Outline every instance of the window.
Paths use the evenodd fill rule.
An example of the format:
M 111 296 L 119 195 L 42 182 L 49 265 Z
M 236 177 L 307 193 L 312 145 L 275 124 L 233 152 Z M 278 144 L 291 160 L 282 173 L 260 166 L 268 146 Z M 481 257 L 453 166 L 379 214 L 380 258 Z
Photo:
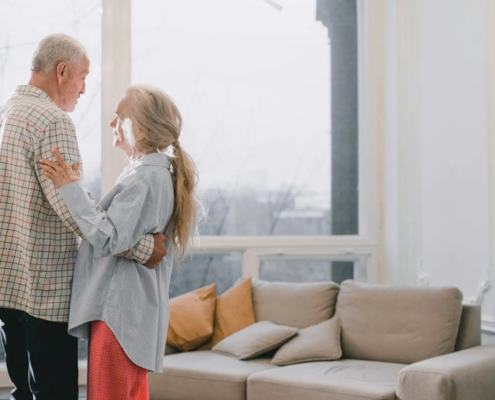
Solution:
M 160 87 L 176 101 L 185 121 L 182 144 L 196 162 L 200 175 L 200 195 L 208 210 L 208 218 L 200 227 L 201 236 L 214 238 L 237 237 L 249 248 L 253 237 L 323 237 L 358 234 L 358 136 L 357 1 L 315 0 L 180 0 L 131 0 L 131 84 L 145 83 Z M 194 279 L 204 267 L 203 256 L 194 256 L 172 280 L 172 287 L 178 292 L 194 289 L 207 282 Z M 323 275 L 314 268 L 306 268 L 309 280 L 333 278 L 339 282 L 354 275 L 353 263 L 325 261 L 328 271 Z M 209 257 L 212 267 L 221 269 L 224 261 Z M 279 263 L 277 273 L 290 264 L 295 266 L 301 260 Z M 268 269 L 266 263 L 257 261 L 262 267 L 262 278 Z M 223 275 L 217 274 L 216 283 L 223 287 Z M 289 278 L 288 274 L 280 274 L 280 279 Z
M 175 99 L 185 119 L 185 129 L 182 143 L 192 156 L 200 172 L 201 195 L 209 211 L 208 222 L 201 227 L 201 235 L 230 236 L 331 235 L 330 212 L 330 55 L 327 28 L 316 19 L 316 1 L 301 0 L 293 1 L 281 12 L 261 0 L 194 0 L 172 1 L 145 0 L 132 2 L 132 83 L 149 83 L 163 89 Z
M 80 100 L 75 112 L 70 115 L 76 125 L 79 144 L 84 165 L 84 176 L 87 189 L 92 191 L 97 199 L 101 194 L 101 86 L 101 41 L 102 25 L 101 20 L 102 0 L 73 0 L 69 2 L 60 0 L 45 0 L 41 2 L 22 0 L 0 2 L 0 103 L 4 102 L 13 92 L 18 84 L 27 84 L 30 76 L 31 58 L 38 42 L 45 36 L 52 33 L 66 33 L 80 40 L 88 51 L 91 61 L 90 73 L 86 79 L 87 92 Z M 80 358 L 86 358 L 85 342 L 80 342 Z M 4 361 L 4 353 L 0 343 L 0 361 Z
M 284 256 L 277 255 L 273 256 L 260 256 L 260 279 L 270 281 L 303 282 L 332 281 L 336 281 L 334 263 L 337 259 L 341 262 L 337 256 L 311 256 L 307 255 L 291 256 Z M 360 256 L 351 261 L 344 261 L 352 263 L 352 268 L 353 278 L 358 281 L 366 281 L 366 260 L 364 256 Z
M 100 186 L 101 152 L 100 140 L 101 134 L 101 0 L 75 0 L 68 2 L 60 0 L 45 0 L 41 3 L 24 0 L 12 2 L 3 1 L 0 6 L 0 103 L 4 102 L 13 92 L 18 84 L 27 84 L 30 76 L 31 58 L 38 42 L 45 36 L 52 33 L 66 33 L 80 40 L 88 51 L 91 61 L 90 73 L 86 79 L 87 92 L 81 98 L 75 112 L 70 115 L 76 125 L 79 144 L 84 164 L 85 182 L 98 198 L 101 192 Z
M 222 252 L 220 253 L 196 253 L 187 257 L 179 268 L 174 269 L 170 289 L 170 298 L 175 297 L 201 287 L 216 283 L 216 291 L 218 296 L 234 285 L 237 280 L 242 276 L 242 252 Z

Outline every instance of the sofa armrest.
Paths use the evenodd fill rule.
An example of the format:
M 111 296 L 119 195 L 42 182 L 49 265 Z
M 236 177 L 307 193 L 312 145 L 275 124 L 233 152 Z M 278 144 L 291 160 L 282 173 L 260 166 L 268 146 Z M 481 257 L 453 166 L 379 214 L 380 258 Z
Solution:
M 495 344 L 476 347 L 423 361 L 413 364 L 405 368 L 399 373 L 397 387 L 397 395 L 399 400 L 482 400 L 495 400 Z

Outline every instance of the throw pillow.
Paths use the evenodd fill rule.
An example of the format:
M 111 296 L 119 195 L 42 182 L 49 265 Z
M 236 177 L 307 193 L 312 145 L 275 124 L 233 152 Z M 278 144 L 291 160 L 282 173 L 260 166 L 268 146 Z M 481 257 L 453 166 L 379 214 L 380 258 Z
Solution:
M 212 348 L 213 352 L 231 356 L 240 360 L 248 360 L 264 354 L 282 345 L 296 335 L 299 330 L 296 328 L 278 325 L 272 323 L 268 321 L 261 321 L 231 335 Z
M 298 335 L 278 349 L 271 363 L 280 366 L 306 362 L 339 360 L 342 356 L 342 352 L 340 343 L 341 329 L 340 318 L 338 316 L 314 326 L 299 330 Z
M 170 300 L 170 315 L 169 326 L 167 336 L 167 344 L 182 351 L 189 351 L 194 349 L 209 339 L 213 333 L 213 325 L 215 308 L 216 292 L 216 284 L 210 285 L 174 298 Z
M 251 277 L 228 290 L 216 299 L 216 307 L 214 323 L 214 332 L 212 338 L 199 349 L 203 350 L 210 350 L 218 343 L 227 337 L 255 323 L 255 318 L 252 297 Z

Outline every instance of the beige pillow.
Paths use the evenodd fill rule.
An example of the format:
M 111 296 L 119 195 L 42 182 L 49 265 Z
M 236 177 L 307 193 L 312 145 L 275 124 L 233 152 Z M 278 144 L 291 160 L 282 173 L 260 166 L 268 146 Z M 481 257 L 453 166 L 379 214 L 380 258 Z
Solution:
M 271 363 L 279 366 L 316 361 L 325 361 L 337 360 L 342 357 L 342 352 L 340 342 L 341 327 L 339 318 L 338 316 L 317 325 L 300 330 L 297 336 L 282 346 L 276 353 Z
M 304 283 L 272 282 L 253 280 L 253 302 L 256 321 L 269 321 L 276 324 L 300 328 L 300 329 L 316 325 L 333 317 L 335 312 L 335 308 L 339 291 L 339 286 L 332 282 Z
M 423 360 L 454 352 L 462 310 L 462 293 L 456 288 L 401 287 L 386 285 L 374 285 L 347 281 L 342 283 L 337 305 L 337 315 L 341 318 L 342 333 L 341 337 L 343 354 L 345 358 L 406 364 L 412 364 Z
M 228 337 L 213 347 L 212 351 L 218 353 L 234 357 L 242 360 L 246 360 L 254 358 L 275 349 L 297 335 L 298 329 L 290 327 L 277 325 L 267 321 L 262 321 L 248 327 Z

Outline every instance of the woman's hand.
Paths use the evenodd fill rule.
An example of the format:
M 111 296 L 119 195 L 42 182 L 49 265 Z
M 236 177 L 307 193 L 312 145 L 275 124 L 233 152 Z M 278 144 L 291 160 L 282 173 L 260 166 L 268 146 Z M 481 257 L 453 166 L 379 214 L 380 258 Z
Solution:
M 69 184 L 80 180 L 79 169 L 79 163 L 75 163 L 72 167 L 66 164 L 63 158 L 60 154 L 57 149 L 51 149 L 52 153 L 57 160 L 57 163 L 49 160 L 41 160 L 40 165 L 43 171 L 43 175 L 47 176 L 50 180 L 54 182 L 56 188 L 60 188 Z

